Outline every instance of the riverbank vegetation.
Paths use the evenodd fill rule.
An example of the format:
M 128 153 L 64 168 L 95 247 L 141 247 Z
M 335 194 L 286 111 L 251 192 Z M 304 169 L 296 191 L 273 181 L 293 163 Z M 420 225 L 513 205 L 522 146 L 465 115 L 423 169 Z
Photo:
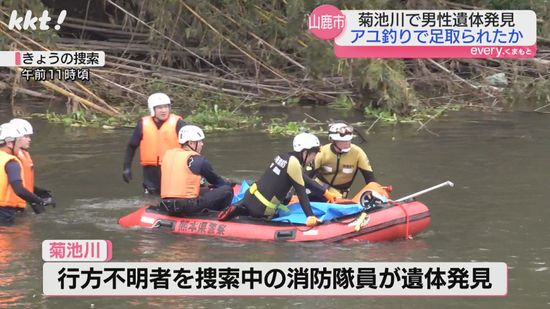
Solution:
M 91 82 L 27 82 L 20 78 L 20 70 L 2 68 L 2 89 L 10 93 L 13 114 L 22 114 L 26 96 L 40 95 L 50 103 L 58 99 L 67 106 L 67 115 L 45 113 L 48 119 L 74 125 L 122 126 L 135 122 L 145 109 L 147 96 L 156 91 L 166 92 L 172 99 L 174 108 L 191 121 L 212 129 L 249 128 L 262 125 L 269 132 L 293 132 L 302 122 L 284 123 L 258 117 L 257 108 L 264 104 L 278 104 L 288 106 L 307 104 L 325 105 L 338 110 L 356 110 L 377 121 L 395 122 L 402 121 L 422 122 L 452 109 L 471 107 L 482 109 L 507 108 L 526 103 L 542 112 L 550 103 L 550 9 L 546 0 L 475 0 L 458 2 L 446 1 L 433 2 L 410 0 L 313 1 L 179 0 L 96 0 L 3 0 L 0 8 L 0 45 L 3 50 L 103 50 L 107 54 L 105 67 L 91 69 Z M 533 9 L 538 17 L 538 53 L 536 58 L 519 60 L 485 59 L 338 59 L 334 57 L 331 42 L 317 40 L 307 32 L 305 15 L 322 3 L 331 3 L 343 9 Z M 36 13 L 48 9 L 54 18 L 63 9 L 67 10 L 67 17 L 60 31 L 10 31 L 5 22 L 13 8 L 19 12 L 29 9 Z

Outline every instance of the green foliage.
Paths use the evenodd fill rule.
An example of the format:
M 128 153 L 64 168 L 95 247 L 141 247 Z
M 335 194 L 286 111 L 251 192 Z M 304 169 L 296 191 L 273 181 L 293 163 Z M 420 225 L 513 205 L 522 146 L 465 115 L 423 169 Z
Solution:
M 391 123 L 395 123 L 398 122 L 398 118 L 396 114 L 390 111 L 383 110 L 378 108 L 375 108 L 367 106 L 366 108 L 365 106 L 364 112 L 366 115 L 375 117 L 380 119 L 385 122 Z
M 210 107 L 207 105 L 203 105 L 185 119 L 187 122 L 198 125 L 206 131 L 230 130 L 250 128 L 255 126 L 262 120 L 256 115 L 230 111 L 226 109 L 220 108 L 216 105 Z M 54 112 L 48 112 L 44 114 L 32 114 L 35 116 L 46 119 L 53 123 L 57 123 L 75 127 L 101 127 L 106 129 L 110 129 L 118 127 L 134 127 L 136 122 L 144 113 L 127 113 L 123 114 L 119 117 L 107 117 L 85 110 L 79 110 L 70 114 L 58 114 Z
M 67 126 L 80 127 L 100 127 L 106 129 L 112 129 L 118 127 L 134 127 L 138 117 L 128 114 L 124 114 L 119 117 L 107 117 L 89 111 L 79 110 L 70 114 L 58 114 L 54 112 L 48 112 L 44 114 L 38 113 L 32 115 L 48 120 L 49 122 L 62 124 Z
M 292 121 L 286 121 L 285 119 L 277 118 L 273 118 L 266 128 L 266 132 L 270 134 L 275 135 L 292 136 L 302 132 L 319 133 L 323 131 L 322 128 L 319 128 L 312 124 L 307 123 L 307 119 L 300 122 Z
M 364 113 L 366 117 L 372 117 L 377 118 L 386 123 L 392 124 L 401 123 L 415 123 L 424 121 L 431 118 L 436 118 L 441 116 L 447 111 L 456 111 L 460 109 L 460 105 L 456 104 L 448 104 L 432 107 L 427 107 L 420 109 L 414 110 L 411 114 L 407 115 L 398 115 L 392 112 L 376 108 L 368 107 L 365 108 Z
M 508 103 L 512 105 L 517 104 L 524 104 L 537 106 L 541 106 L 550 103 L 550 76 L 545 76 L 534 80 L 527 77 L 516 77 L 513 83 L 511 83 L 510 87 L 505 90 L 506 97 L 508 98 Z
M 298 97 L 290 97 L 283 101 L 283 105 L 290 106 L 294 106 L 299 105 L 300 101 L 300 98 Z
M 210 131 L 229 130 L 249 128 L 256 126 L 261 118 L 253 114 L 248 114 L 235 111 L 230 111 L 215 104 L 211 106 L 204 104 L 197 109 L 189 116 L 185 118 L 187 122 L 198 125 L 206 131 Z
M 353 100 L 348 96 L 338 96 L 335 101 L 328 104 L 328 107 L 335 109 L 344 110 L 351 110 L 354 106 Z
M 546 76 L 548 77 L 545 79 L 541 79 L 534 82 L 532 88 L 533 90 L 532 95 L 534 102 L 538 105 L 548 104 L 550 101 L 550 76 Z
M 402 115 L 407 114 L 413 109 L 419 105 L 418 98 L 406 80 L 404 64 L 402 60 L 380 60 L 372 59 L 363 77 L 362 84 L 368 89 L 363 92 L 365 95 L 364 97 L 370 99 L 370 102 L 366 104 Z

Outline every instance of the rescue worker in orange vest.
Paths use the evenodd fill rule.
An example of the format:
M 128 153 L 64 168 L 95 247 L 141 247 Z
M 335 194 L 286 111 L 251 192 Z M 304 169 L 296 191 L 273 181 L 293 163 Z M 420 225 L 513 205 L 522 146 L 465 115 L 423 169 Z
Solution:
M 150 116 L 145 116 L 138 122 L 128 143 L 125 156 L 123 168 L 123 180 L 128 184 L 132 178 L 131 166 L 136 149 L 140 147 L 140 163 L 143 168 L 143 186 L 146 194 L 160 194 L 160 166 L 166 150 L 173 148 L 179 147 L 178 140 L 178 132 L 186 124 L 181 117 L 171 113 L 171 102 L 169 97 L 163 93 L 154 93 L 148 97 L 148 107 L 150 112 Z
M 33 135 L 33 127 L 27 120 L 16 118 L 8 122 L 11 124 L 23 135 L 15 140 L 15 152 L 22 165 L 25 187 L 29 191 L 33 192 L 42 199 L 50 199 L 50 203 L 54 203 L 51 191 L 35 186 L 34 164 L 28 150 L 31 142 L 31 135 Z
M 360 171 L 368 188 L 387 198 L 390 197 L 388 193 L 381 185 L 376 182 L 373 171 L 366 153 L 358 146 L 351 143 L 354 131 L 353 127 L 343 122 L 337 122 L 329 125 L 329 138 L 331 143 L 322 146 L 314 161 L 312 171 L 307 173 L 326 189 L 339 198 L 346 197 L 358 171 Z M 325 201 L 325 198 L 317 194 L 313 194 L 309 197 L 315 201 Z
M 242 201 L 230 206 L 218 215 L 218 220 L 225 221 L 239 215 L 247 214 L 253 217 L 271 217 L 276 214 L 277 209 L 285 207 L 284 205 L 287 201 L 287 195 L 291 188 L 294 188 L 303 211 L 307 218 L 306 223 L 307 226 L 314 226 L 322 222 L 314 215 L 310 205 L 310 201 L 306 192 L 306 186 L 319 186 L 319 190 L 323 193 L 323 189 L 311 179 L 304 174 L 303 167 L 313 161 L 319 150 L 320 142 L 316 136 L 310 133 L 301 133 L 296 135 L 293 141 L 293 151 L 285 154 L 281 154 L 275 157 L 260 179 L 250 187 Z M 327 192 L 327 198 L 332 200 L 335 198 Z
M 177 216 L 187 216 L 201 212 L 205 209 L 216 210 L 220 210 L 230 205 L 233 195 L 233 191 L 230 185 L 225 182 L 221 177 L 216 174 L 208 160 L 204 157 L 200 155 L 203 148 L 205 135 L 199 127 L 192 125 L 186 125 L 180 129 L 178 136 L 178 140 L 182 147 L 167 150 L 164 156 L 161 168 L 161 208 L 170 215 Z M 201 177 L 203 177 L 211 184 L 213 188 L 201 187 Z
M 7 123 L 0 126 L 0 223 L 7 224 L 13 223 L 17 212 L 24 209 L 28 201 L 36 214 L 40 213 L 44 211 L 44 207 L 52 204 L 27 190 L 24 185 L 24 177 L 19 159 L 14 155 L 15 145 L 15 139 L 23 135 L 12 125 Z

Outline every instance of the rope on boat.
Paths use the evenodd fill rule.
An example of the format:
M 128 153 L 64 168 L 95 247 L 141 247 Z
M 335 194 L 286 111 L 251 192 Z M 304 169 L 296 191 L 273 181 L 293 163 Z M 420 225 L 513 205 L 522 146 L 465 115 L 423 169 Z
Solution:
M 401 203 L 397 203 L 397 206 L 399 206 L 403 212 L 404 212 L 406 221 L 405 236 L 406 239 L 412 239 L 412 235 L 410 235 L 410 217 L 406 208 L 405 209 L 405 205 Z

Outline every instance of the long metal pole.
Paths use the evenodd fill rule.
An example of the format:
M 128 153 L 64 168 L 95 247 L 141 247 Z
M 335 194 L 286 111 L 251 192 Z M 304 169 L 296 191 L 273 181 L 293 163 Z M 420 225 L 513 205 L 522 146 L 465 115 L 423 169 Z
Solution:
M 421 195 L 434 190 L 438 189 L 442 187 L 447 186 L 453 187 L 454 185 L 451 181 L 447 181 L 440 184 L 434 186 L 417 192 L 406 196 L 396 200 L 394 201 L 399 202 L 404 201 Z

